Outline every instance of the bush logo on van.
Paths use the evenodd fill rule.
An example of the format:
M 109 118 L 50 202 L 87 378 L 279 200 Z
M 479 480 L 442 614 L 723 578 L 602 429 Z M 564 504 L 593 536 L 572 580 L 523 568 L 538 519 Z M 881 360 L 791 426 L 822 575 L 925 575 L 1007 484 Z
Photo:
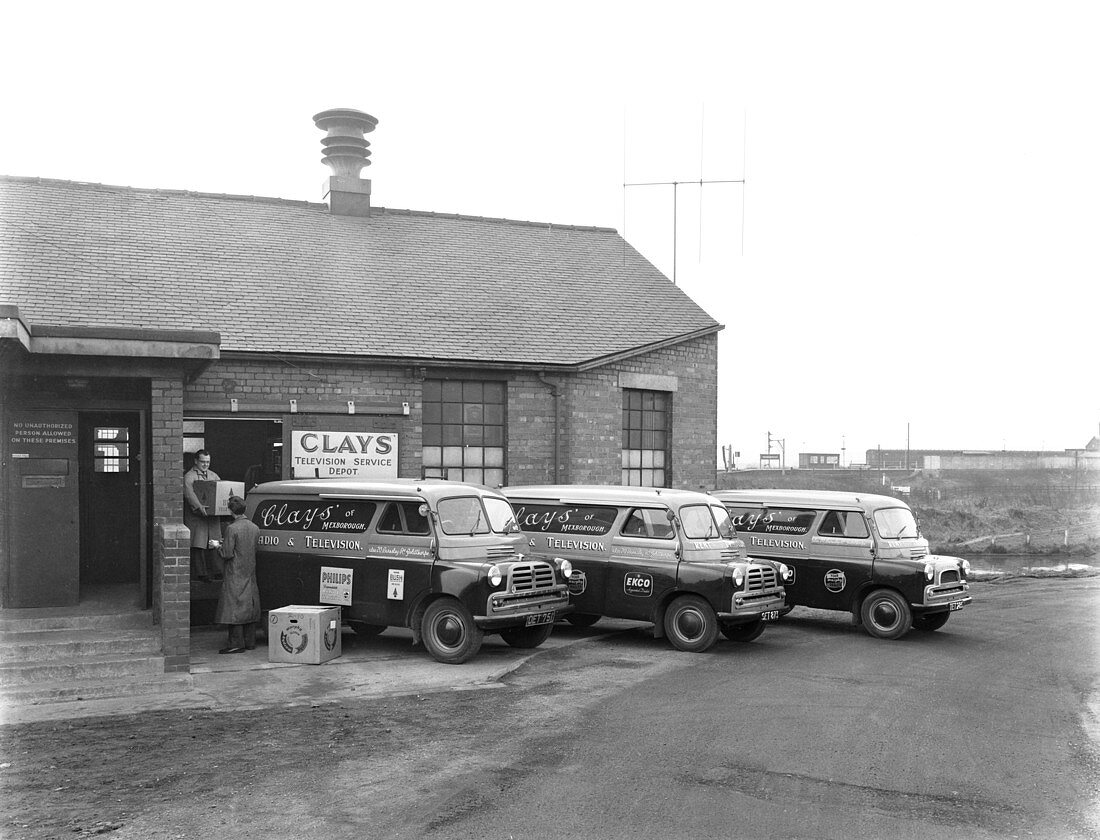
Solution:
M 651 597 L 653 590 L 653 580 L 652 575 L 646 573 L 628 572 L 624 578 L 624 591 L 626 595 L 637 597 Z
M 846 578 L 845 573 L 841 570 L 835 569 L 831 569 L 824 575 L 824 583 L 826 588 L 831 592 L 837 593 L 842 591 L 846 585 Z

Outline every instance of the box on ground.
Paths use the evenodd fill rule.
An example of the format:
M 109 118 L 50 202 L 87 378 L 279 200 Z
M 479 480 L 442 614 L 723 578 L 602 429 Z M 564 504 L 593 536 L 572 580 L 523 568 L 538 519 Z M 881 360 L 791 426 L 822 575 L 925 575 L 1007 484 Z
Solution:
M 341 656 L 341 608 L 337 606 L 313 606 L 292 605 L 268 612 L 268 634 L 269 662 L 276 662 L 304 664 L 319 664 Z
M 229 498 L 234 495 L 244 499 L 245 493 L 244 483 L 231 481 L 196 480 L 192 483 L 194 491 L 201 504 L 206 507 L 209 515 L 214 516 L 227 516 L 232 515 L 227 506 Z

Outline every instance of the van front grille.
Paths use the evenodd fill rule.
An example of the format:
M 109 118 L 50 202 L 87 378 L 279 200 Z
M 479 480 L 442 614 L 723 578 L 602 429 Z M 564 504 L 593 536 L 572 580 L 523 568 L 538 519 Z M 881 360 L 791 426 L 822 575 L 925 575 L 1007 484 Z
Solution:
M 948 569 L 940 573 L 940 583 L 947 583 L 958 582 L 960 579 L 958 569 Z
M 514 592 L 521 592 L 549 588 L 555 585 L 553 568 L 547 563 L 536 562 L 517 564 L 511 568 L 509 591 Z
M 749 567 L 747 576 L 746 587 L 746 591 L 762 590 L 776 587 L 778 584 L 778 578 L 776 570 L 769 566 L 754 566 Z

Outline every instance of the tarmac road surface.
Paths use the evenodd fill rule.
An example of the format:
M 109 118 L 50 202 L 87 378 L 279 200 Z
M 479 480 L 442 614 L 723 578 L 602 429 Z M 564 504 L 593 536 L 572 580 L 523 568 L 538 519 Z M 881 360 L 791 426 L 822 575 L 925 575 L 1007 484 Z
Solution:
M 749 645 L 722 641 L 706 654 L 679 653 L 634 624 L 604 621 L 586 630 L 559 625 L 547 649 L 529 653 L 489 647 L 495 674 L 466 690 L 341 696 L 305 705 L 243 709 L 176 709 L 0 726 L 3 838 L 109 835 L 113 838 L 619 838 L 1037 838 L 1079 840 L 1100 836 L 1100 633 L 1100 577 L 974 584 L 975 602 L 934 633 L 911 633 L 897 643 L 874 640 L 840 614 L 798 609 Z M 422 652 L 401 651 L 390 665 L 422 661 Z

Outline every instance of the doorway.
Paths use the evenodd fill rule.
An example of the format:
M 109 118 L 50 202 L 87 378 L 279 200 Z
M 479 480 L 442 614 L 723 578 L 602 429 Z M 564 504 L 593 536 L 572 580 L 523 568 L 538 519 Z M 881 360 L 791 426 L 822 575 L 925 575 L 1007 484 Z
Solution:
M 136 411 L 114 412 L 79 412 L 80 534 L 80 585 L 82 598 L 91 588 L 120 585 L 136 585 L 141 583 L 146 541 L 143 493 L 144 481 L 141 413 Z

